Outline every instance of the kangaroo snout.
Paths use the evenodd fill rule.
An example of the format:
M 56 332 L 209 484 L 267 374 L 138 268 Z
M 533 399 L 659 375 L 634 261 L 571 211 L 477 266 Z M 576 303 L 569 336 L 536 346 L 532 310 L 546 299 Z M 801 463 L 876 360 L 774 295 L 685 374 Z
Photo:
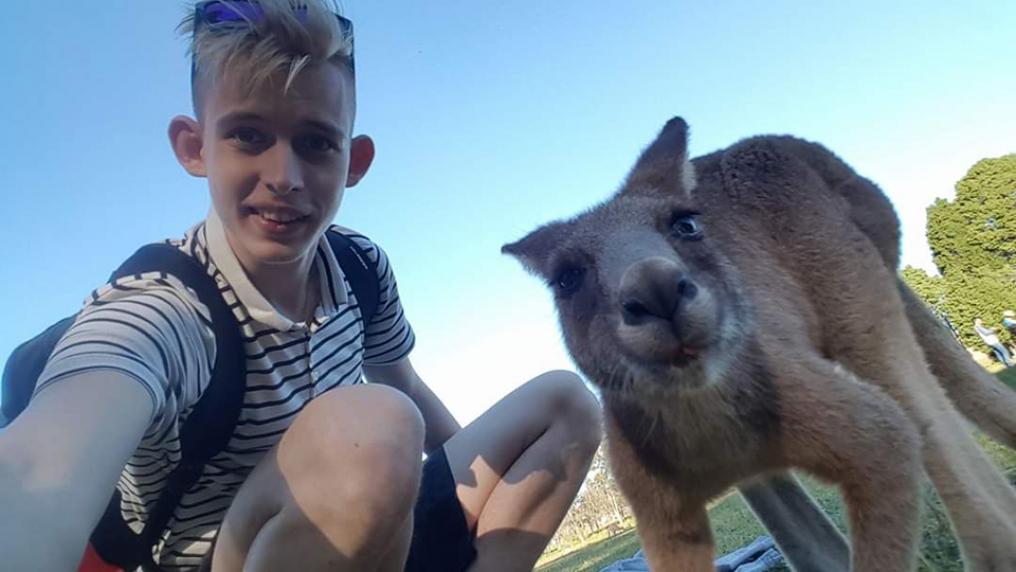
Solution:
M 698 288 L 677 263 L 664 257 L 653 257 L 633 263 L 622 275 L 618 298 L 621 314 L 626 325 L 637 326 L 655 320 L 662 320 L 671 324 L 678 320 L 682 304 L 694 299 L 698 293 Z
M 633 262 L 622 272 L 615 307 L 620 316 L 615 334 L 618 345 L 625 350 L 631 362 L 651 367 L 672 366 L 683 368 L 704 356 L 703 352 L 715 343 L 719 326 L 716 302 L 709 288 L 691 277 L 695 274 L 684 265 L 681 259 L 662 255 L 653 255 Z M 703 381 L 699 375 L 687 371 L 681 377 L 682 386 L 698 386 Z

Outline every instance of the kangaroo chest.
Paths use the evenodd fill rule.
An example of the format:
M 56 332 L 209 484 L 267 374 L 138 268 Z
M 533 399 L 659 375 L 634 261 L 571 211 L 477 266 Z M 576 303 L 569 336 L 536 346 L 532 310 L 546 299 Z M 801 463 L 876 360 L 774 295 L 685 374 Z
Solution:
M 618 429 L 614 439 L 624 439 L 639 461 L 650 473 L 681 488 L 704 489 L 713 484 L 723 489 L 758 467 L 759 460 L 774 441 L 779 429 L 778 405 L 774 391 L 766 378 L 753 380 L 743 388 L 706 389 L 695 394 L 648 405 L 625 401 L 608 401 L 607 405 Z

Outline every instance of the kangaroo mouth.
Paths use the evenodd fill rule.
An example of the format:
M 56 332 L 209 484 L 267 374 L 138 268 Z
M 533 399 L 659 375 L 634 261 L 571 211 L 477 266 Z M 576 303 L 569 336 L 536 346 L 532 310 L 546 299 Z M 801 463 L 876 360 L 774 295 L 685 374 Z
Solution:
M 681 368 L 685 367 L 689 365 L 700 358 L 703 350 L 700 348 L 692 345 L 682 344 L 673 353 L 669 361 L 674 366 Z
M 637 376 L 653 382 L 666 385 L 697 385 L 696 379 L 710 358 L 709 347 L 699 342 L 692 344 L 677 343 L 672 340 L 670 344 L 658 344 L 654 347 L 629 348 L 624 350 L 625 360 L 631 370 L 640 372 Z
M 673 367 L 683 368 L 707 358 L 708 349 L 717 341 L 707 335 L 691 336 L 679 336 L 670 331 L 660 331 L 651 332 L 623 332 L 619 337 L 620 345 L 633 362 L 639 362 L 653 369 Z

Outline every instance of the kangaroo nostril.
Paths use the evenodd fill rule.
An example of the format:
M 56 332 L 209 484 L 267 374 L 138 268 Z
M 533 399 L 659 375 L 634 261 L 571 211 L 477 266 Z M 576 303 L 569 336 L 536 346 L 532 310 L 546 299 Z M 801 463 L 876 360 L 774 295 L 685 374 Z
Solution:
M 697 295 L 698 287 L 694 283 L 689 280 L 681 278 L 678 283 L 678 293 L 682 298 L 693 299 Z

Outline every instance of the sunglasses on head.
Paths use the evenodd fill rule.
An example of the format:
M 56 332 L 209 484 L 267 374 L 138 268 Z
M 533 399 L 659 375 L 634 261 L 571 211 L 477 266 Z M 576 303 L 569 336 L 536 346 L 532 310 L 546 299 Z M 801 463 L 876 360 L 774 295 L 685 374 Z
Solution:
M 264 19 L 264 10 L 256 0 L 211 0 L 196 3 L 193 28 L 195 34 L 203 27 L 228 26 L 260 21 Z M 351 50 L 349 58 L 350 67 L 354 66 L 352 50 L 353 36 L 353 25 L 350 20 L 338 14 L 334 14 L 338 20 L 343 37 L 350 42 Z M 292 9 L 299 19 L 306 20 L 307 10 L 305 6 L 296 6 Z

